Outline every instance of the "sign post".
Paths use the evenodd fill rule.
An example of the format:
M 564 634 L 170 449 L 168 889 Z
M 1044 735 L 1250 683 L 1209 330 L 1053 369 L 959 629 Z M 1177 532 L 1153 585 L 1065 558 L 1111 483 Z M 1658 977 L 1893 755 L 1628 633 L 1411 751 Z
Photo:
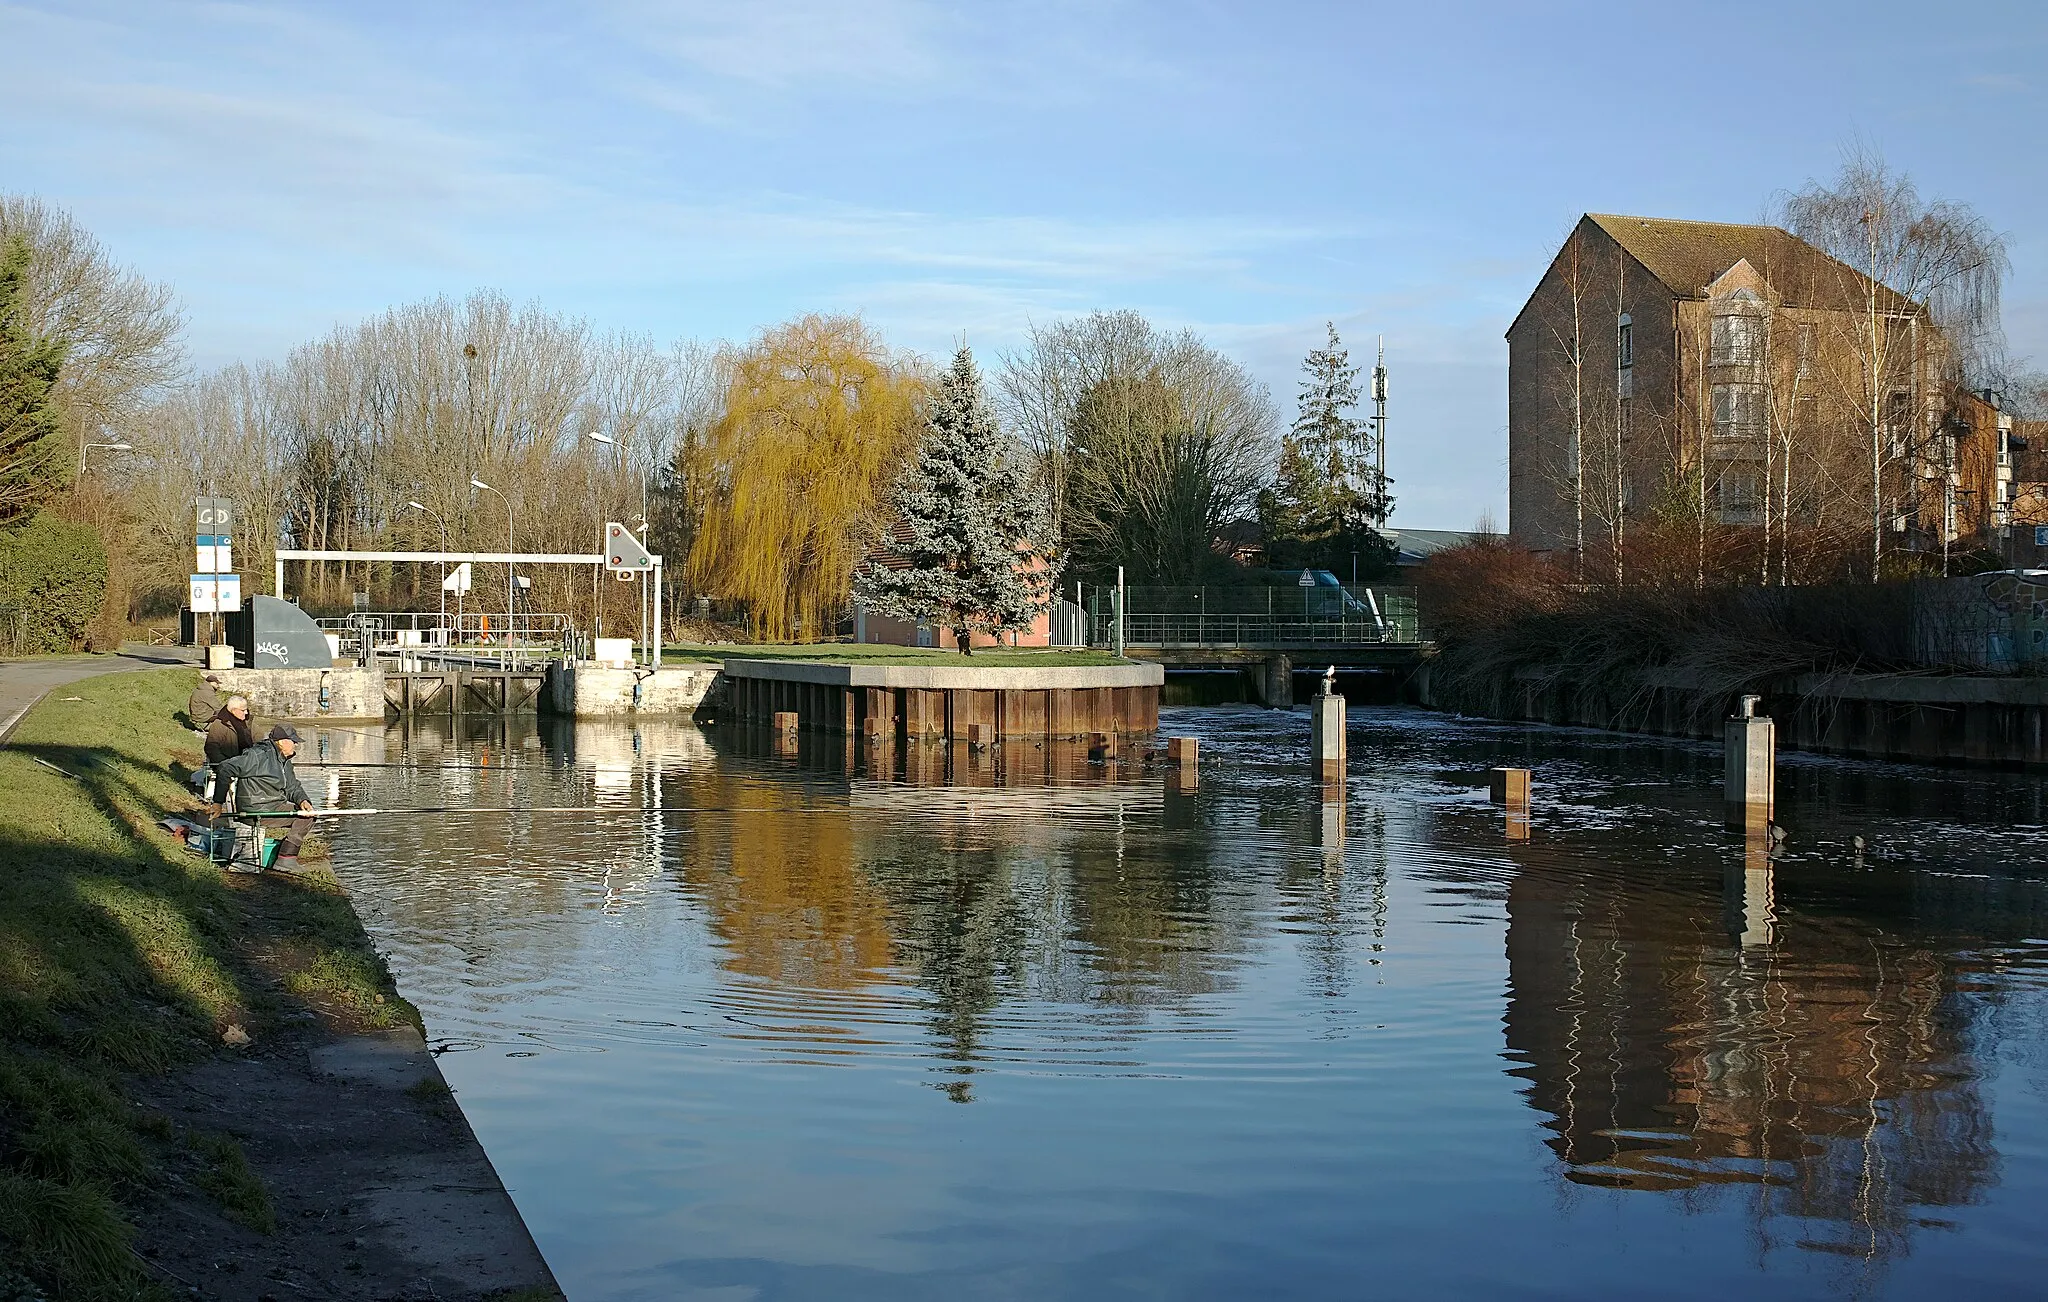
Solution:
M 660 558 L 651 554 L 630 529 L 618 522 L 607 522 L 605 527 L 604 550 L 606 567 L 623 579 L 633 575 L 652 576 L 653 591 L 651 595 L 653 629 L 650 637 L 647 628 L 649 597 L 645 591 L 641 592 L 642 640 L 649 648 L 650 668 L 660 669 L 661 609 Z
M 190 591 L 192 611 L 210 613 L 208 645 L 216 644 L 219 634 L 218 614 L 241 610 L 240 579 L 234 571 L 232 554 L 233 506 L 231 499 L 209 496 L 195 498 L 195 562 Z

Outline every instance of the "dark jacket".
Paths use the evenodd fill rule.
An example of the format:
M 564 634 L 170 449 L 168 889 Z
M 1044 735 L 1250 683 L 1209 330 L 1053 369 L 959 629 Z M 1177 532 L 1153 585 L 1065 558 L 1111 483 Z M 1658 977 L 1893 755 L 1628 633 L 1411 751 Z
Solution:
M 221 714 L 223 699 L 212 685 L 202 680 L 188 698 L 186 712 L 194 728 L 204 731 Z
M 309 800 L 291 761 L 280 753 L 275 743 L 265 739 L 216 767 L 217 791 L 224 793 L 233 781 L 236 810 L 244 812 L 259 812 L 289 809 Z
M 204 750 L 208 764 L 218 765 L 248 750 L 255 742 L 250 722 L 222 709 L 207 729 Z

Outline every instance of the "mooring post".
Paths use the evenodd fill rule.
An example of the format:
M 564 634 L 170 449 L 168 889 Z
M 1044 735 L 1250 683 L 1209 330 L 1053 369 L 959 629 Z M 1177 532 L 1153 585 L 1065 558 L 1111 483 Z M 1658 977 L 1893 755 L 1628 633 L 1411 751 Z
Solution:
M 793 753 L 798 748 L 799 715 L 792 711 L 777 711 L 771 715 L 774 748 L 777 753 Z
M 1311 753 L 1317 779 L 1326 789 L 1334 786 L 1341 787 L 1346 772 L 1345 698 L 1331 690 L 1331 675 L 1326 674 L 1318 693 L 1311 701 Z
M 1729 826 L 1746 829 L 1767 828 L 1774 816 L 1775 772 L 1775 732 L 1773 719 L 1755 714 L 1760 698 L 1752 694 L 1740 697 L 1737 714 L 1726 721 L 1724 757 L 1724 795 Z
M 993 724 L 982 722 L 974 722 L 967 725 L 967 742 L 972 751 L 986 751 L 994 745 L 996 737 L 996 730 Z
M 1167 779 L 1167 789 L 1177 794 L 1191 794 L 1199 788 L 1199 740 L 1192 737 L 1176 737 L 1168 739 L 1167 759 L 1170 766 Z
M 1111 762 L 1117 758 L 1117 739 L 1115 733 L 1097 732 L 1089 735 L 1088 744 L 1088 759 L 1092 762 Z
M 1489 771 L 1490 797 L 1493 803 L 1526 810 L 1530 800 L 1530 771 L 1522 768 L 1496 767 Z

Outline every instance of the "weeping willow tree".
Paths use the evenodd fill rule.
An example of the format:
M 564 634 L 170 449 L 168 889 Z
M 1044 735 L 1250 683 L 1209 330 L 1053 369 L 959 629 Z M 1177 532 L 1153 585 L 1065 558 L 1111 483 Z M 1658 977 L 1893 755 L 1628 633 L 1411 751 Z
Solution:
M 812 636 L 846 599 L 854 566 L 864 552 L 867 524 L 914 443 L 916 405 L 923 383 L 911 365 L 891 358 L 879 338 L 855 317 L 809 315 L 766 332 L 732 359 L 722 411 L 696 449 L 703 514 L 689 553 L 688 574 L 694 589 L 745 603 L 763 640 L 788 640 L 801 630 Z

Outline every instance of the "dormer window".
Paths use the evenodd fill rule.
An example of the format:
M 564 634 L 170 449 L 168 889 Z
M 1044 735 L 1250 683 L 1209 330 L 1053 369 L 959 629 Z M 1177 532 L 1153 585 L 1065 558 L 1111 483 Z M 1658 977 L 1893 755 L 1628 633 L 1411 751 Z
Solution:
M 1723 302 L 1716 303 L 1710 325 L 1710 365 L 1753 365 L 1763 361 L 1765 326 L 1763 304 L 1753 292 L 1738 289 Z

